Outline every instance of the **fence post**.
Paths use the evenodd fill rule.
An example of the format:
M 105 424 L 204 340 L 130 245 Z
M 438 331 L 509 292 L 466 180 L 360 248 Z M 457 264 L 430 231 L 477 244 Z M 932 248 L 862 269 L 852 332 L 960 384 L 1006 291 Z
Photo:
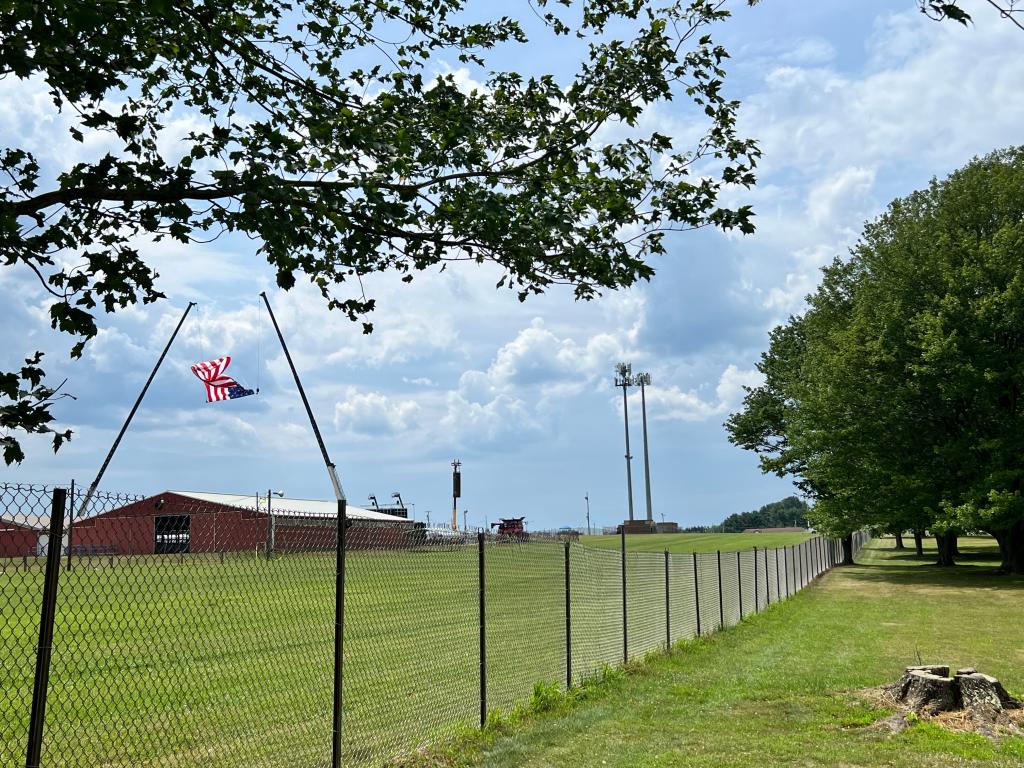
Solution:
M 759 578 L 758 573 L 757 550 L 756 545 L 753 549 L 754 580 L 755 615 L 760 609 L 759 602 Z
M 483 728 L 486 723 L 487 711 L 486 668 L 486 618 L 485 595 L 485 536 L 481 530 L 478 534 L 478 575 L 479 597 L 479 669 L 480 691 L 480 727 Z
M 566 678 L 567 690 L 572 688 L 572 657 L 571 634 L 571 603 L 570 570 L 570 544 L 567 540 L 564 545 L 564 579 L 565 601 L 565 621 L 566 643 Z
M 787 599 L 791 596 L 789 568 L 788 547 L 784 546 L 783 549 L 783 557 L 786 586 L 787 589 L 786 594 Z
M 700 616 L 699 593 L 698 564 L 697 566 L 697 554 L 695 551 L 692 556 L 694 583 L 695 609 L 696 617 L 696 627 L 697 637 L 701 636 L 701 623 Z
M 623 526 L 621 532 L 620 544 L 621 566 L 622 608 L 623 640 L 623 655 L 624 663 L 628 663 L 628 639 L 627 616 L 627 597 L 626 564 L 626 539 L 625 526 Z
M 723 586 L 721 563 L 721 550 L 716 550 L 717 560 L 717 566 L 719 590 L 720 625 L 720 627 L 724 627 L 724 609 Z
M 331 764 L 332 768 L 340 768 L 342 761 L 343 668 L 345 580 L 347 515 L 347 503 L 344 498 L 337 501 L 336 568 L 334 659 L 332 757 Z
M 778 548 L 774 548 L 774 553 L 776 568 L 776 602 L 778 602 L 782 599 L 781 588 L 781 576 L 779 570 L 779 552 Z
M 666 650 L 670 652 L 672 647 L 671 636 L 670 609 L 670 556 L 667 547 L 664 553 L 665 579 L 665 603 L 666 625 Z
M 49 535 L 47 546 L 45 575 L 33 691 L 31 706 L 26 757 L 26 768 L 39 768 L 45 719 L 45 712 L 55 616 L 55 609 L 59 579 L 60 564 L 67 491 L 62 488 L 54 488 L 52 498 Z
M 68 512 L 68 538 L 67 561 L 66 568 L 69 572 L 72 568 L 72 544 L 75 503 L 75 481 L 73 478 L 70 482 Z
M 738 586 L 738 593 L 739 607 L 740 621 L 744 618 L 743 610 L 742 589 L 742 574 L 740 553 L 738 550 L 736 553 L 737 574 Z
M 794 554 L 794 583 L 795 591 L 800 591 L 803 587 L 802 558 L 802 544 L 800 545 L 795 545 Z

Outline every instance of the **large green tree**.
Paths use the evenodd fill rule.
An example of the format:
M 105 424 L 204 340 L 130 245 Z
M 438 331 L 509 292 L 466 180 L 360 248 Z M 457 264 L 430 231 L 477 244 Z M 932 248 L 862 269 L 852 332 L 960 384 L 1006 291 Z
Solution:
M 667 232 L 709 226 L 752 230 L 750 208 L 719 205 L 722 187 L 753 184 L 757 146 L 734 129 L 738 105 L 723 94 L 725 50 L 713 40 L 709 28 L 729 15 L 721 0 L 525 0 L 515 8 L 482 0 L 53 0 L 13 1 L 0 8 L 0 76 L 45 82 L 55 120 L 60 112 L 73 139 L 102 131 L 115 146 L 102 155 L 56 168 L 20 146 L 0 147 L 0 253 L 4 264 L 34 273 L 51 297 L 52 326 L 79 339 L 73 354 L 97 331 L 97 313 L 161 298 L 155 274 L 145 257 L 145 242 L 168 238 L 186 243 L 233 231 L 250 237 L 284 289 L 306 278 L 321 290 L 328 305 L 366 323 L 374 302 L 360 291 L 359 276 L 389 270 L 409 282 L 416 272 L 458 261 L 498 264 L 505 284 L 522 299 L 556 284 L 571 284 L 580 299 L 649 278 Z M 0 374 L 0 434 L 6 462 L 22 460 L 18 431 L 50 431 L 55 390 L 43 381 L 38 357 L 28 349 L 25 369 Z M 526 74 L 489 68 L 493 56 L 532 55 L 534 62 L 563 40 L 582 40 L 583 59 L 574 75 Z M 683 147 L 675 137 L 637 128 L 647 106 L 672 100 L 689 101 L 697 140 Z M 483 88 L 463 89 L 444 65 L 477 67 Z M 166 142 L 164 125 L 175 117 L 195 124 L 183 142 Z
M 958 530 L 984 530 L 998 538 L 1006 571 L 1024 573 L 1024 397 L 1024 149 L 1012 148 L 983 157 L 923 190 L 893 202 L 883 216 L 868 224 L 849 257 L 826 266 L 820 287 L 808 299 L 808 310 L 772 332 L 770 346 L 759 364 L 766 383 L 748 391 L 743 408 L 726 423 L 732 442 L 759 453 L 763 470 L 794 476 L 804 491 L 818 500 L 809 516 L 824 530 L 845 535 L 859 526 L 930 528 L 939 538 L 941 563 L 951 564 Z

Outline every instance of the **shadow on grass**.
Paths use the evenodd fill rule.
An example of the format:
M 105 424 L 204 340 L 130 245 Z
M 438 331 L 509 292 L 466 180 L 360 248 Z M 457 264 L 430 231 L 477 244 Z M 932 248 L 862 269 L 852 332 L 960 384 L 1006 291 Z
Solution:
M 979 547 L 961 551 L 956 557 L 956 560 L 962 563 L 985 562 L 989 563 L 993 562 L 998 563 L 1000 559 L 999 547 Z M 898 561 L 924 565 L 934 563 L 936 559 L 936 550 L 928 550 L 922 555 L 918 555 L 912 550 L 908 552 L 904 551 L 894 550 L 886 556 L 886 561 Z
M 859 563 L 854 567 L 842 569 L 847 578 L 867 584 L 881 584 L 927 586 L 940 586 L 964 588 L 1024 590 L 1024 576 L 1005 574 L 999 571 L 999 555 L 997 547 L 977 547 L 964 551 L 957 559 L 959 564 L 953 567 L 939 567 L 935 565 L 935 552 L 927 552 L 922 556 L 911 554 L 875 550 L 873 554 L 885 557 L 881 562 Z

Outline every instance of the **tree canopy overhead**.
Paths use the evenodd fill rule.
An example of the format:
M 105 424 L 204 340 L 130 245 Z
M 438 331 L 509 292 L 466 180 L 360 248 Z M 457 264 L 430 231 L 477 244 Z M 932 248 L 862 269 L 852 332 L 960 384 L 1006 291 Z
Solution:
M 838 259 L 825 269 L 820 287 L 808 298 L 809 310 L 772 331 L 770 346 L 759 364 L 766 383 L 748 391 L 742 411 L 732 415 L 726 425 L 733 443 L 760 453 L 762 470 L 795 477 L 804 491 L 818 500 L 809 516 L 821 529 L 842 535 L 867 524 L 884 528 L 930 528 L 942 538 L 973 529 L 989 532 L 999 540 L 1005 570 L 1024 573 L 1024 161 L 1024 148 L 1012 148 L 977 159 L 948 177 L 891 204 L 885 214 L 868 224 L 848 259 Z
M 496 13 L 510 6 L 464 0 L 151 0 L 52 0 L 6 3 L 0 15 L 0 76 L 43 81 L 75 141 L 101 132 L 114 147 L 102 156 L 58 167 L 21 146 L 0 147 L 0 251 L 5 265 L 32 271 L 50 296 L 52 326 L 79 339 L 74 356 L 97 331 L 97 313 L 162 298 L 144 244 L 164 238 L 189 243 L 235 231 L 251 238 L 285 290 L 304 278 L 318 286 L 328 306 L 364 323 L 375 302 L 361 291 L 360 276 L 390 270 L 409 282 L 416 272 L 453 261 L 492 262 L 503 270 L 500 282 L 524 297 L 566 283 L 583 299 L 651 277 L 650 256 L 664 252 L 665 233 L 707 226 L 752 231 L 750 208 L 719 205 L 722 187 L 753 184 L 758 146 L 735 131 L 738 105 L 723 94 L 725 51 L 710 35 L 710 27 L 729 15 L 721 0 L 531 0 L 518 9 L 531 23 Z M 42 384 L 38 356 L 25 349 L 30 361 L 22 371 L 0 373 L 0 426 L 7 463 L 23 459 L 17 431 L 51 431 L 53 388 Z M 537 30 L 531 45 L 559 46 L 562 39 L 581 39 L 587 50 L 578 70 L 568 77 L 493 69 L 489 62 L 497 50 L 528 43 L 527 29 Z M 701 126 L 693 145 L 637 127 L 646 106 L 671 100 L 690 101 Z M 464 89 L 442 64 L 477 68 L 484 87 Z M 181 142 L 166 142 L 166 123 L 186 115 L 195 126 Z

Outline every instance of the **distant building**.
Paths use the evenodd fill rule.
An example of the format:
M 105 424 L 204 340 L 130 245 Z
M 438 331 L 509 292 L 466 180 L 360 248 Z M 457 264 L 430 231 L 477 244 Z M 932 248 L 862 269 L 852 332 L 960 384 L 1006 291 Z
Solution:
M 166 491 L 98 515 L 73 521 L 70 547 L 72 552 L 129 555 L 241 551 L 315 551 L 335 548 L 337 502 L 273 497 L 269 506 L 266 496 L 184 491 Z M 373 510 L 348 505 L 346 513 L 350 525 L 348 545 L 352 547 L 399 546 L 416 525 L 410 520 Z
M 33 525 L 0 516 L 0 558 L 31 556 L 38 555 L 41 544 L 46 545 L 39 540 L 44 536 L 44 522 L 38 522 L 33 518 Z

